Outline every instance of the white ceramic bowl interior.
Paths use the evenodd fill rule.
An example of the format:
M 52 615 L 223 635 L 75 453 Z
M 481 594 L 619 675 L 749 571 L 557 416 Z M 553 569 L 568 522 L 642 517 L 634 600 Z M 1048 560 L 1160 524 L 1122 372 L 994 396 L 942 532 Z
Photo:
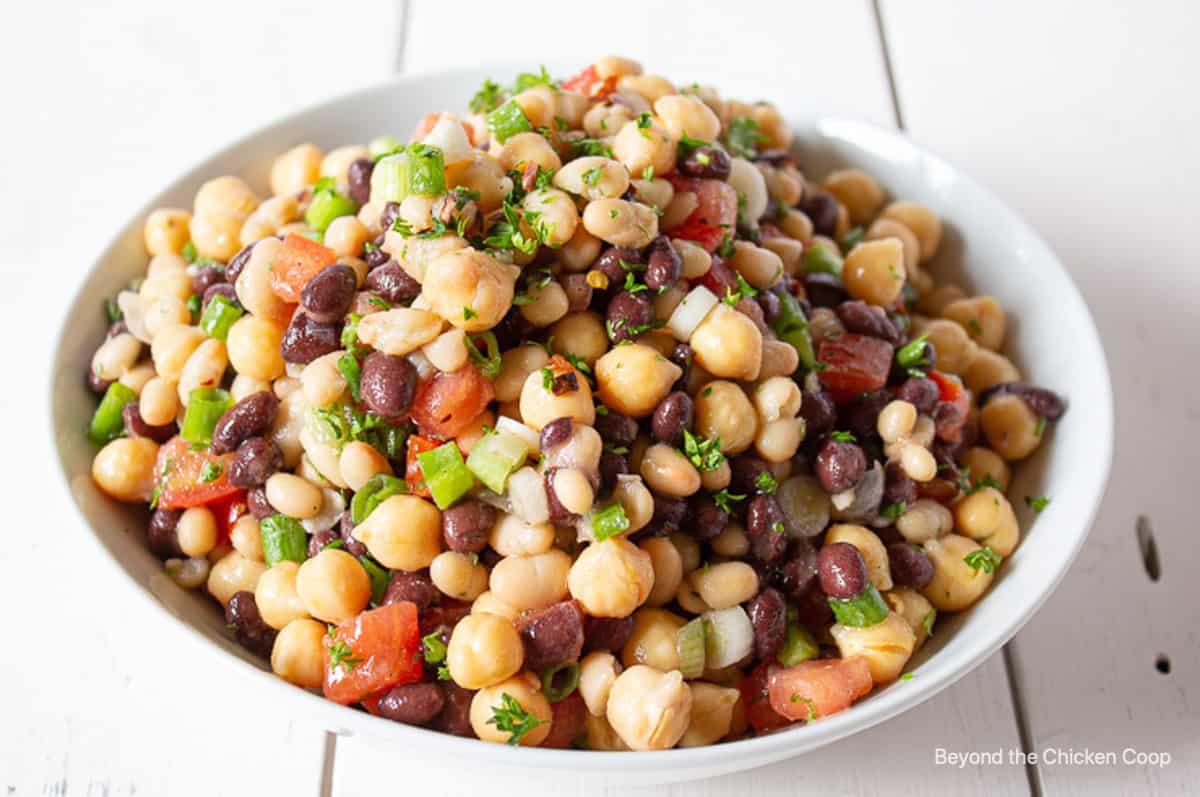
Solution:
M 795 125 L 803 172 L 816 177 L 839 165 L 855 165 L 875 175 L 892 196 L 920 200 L 944 218 L 945 240 L 932 270 L 939 279 L 953 279 L 970 290 L 994 295 L 1009 312 L 1008 352 L 1029 380 L 1066 395 L 1071 407 L 1033 458 L 1017 468 L 1011 491 L 1025 537 L 981 602 L 965 613 L 940 619 L 938 632 L 911 663 L 916 677 L 880 690 L 847 711 L 805 727 L 709 748 L 634 754 L 529 749 L 487 744 L 394 723 L 336 705 L 285 683 L 228 638 L 219 609 L 204 592 L 187 593 L 173 584 L 144 545 L 145 512 L 108 501 L 92 484 L 89 474 L 94 451 L 83 436 L 97 400 L 85 389 L 83 377 L 105 328 L 100 305 L 146 268 L 141 232 L 146 213 L 158 206 L 190 207 L 196 189 L 207 179 L 228 173 L 244 176 L 265 195 L 268 169 L 275 154 L 309 140 L 324 148 L 367 140 L 386 131 L 403 137 L 426 111 L 463 107 L 486 75 L 501 78 L 516 70 L 471 70 L 427 76 L 399 77 L 298 112 L 223 149 L 167 188 L 129 221 L 95 262 L 65 316 L 52 369 L 51 424 L 66 482 L 90 538 L 98 542 L 117 580 L 135 585 L 148 610 L 169 613 L 180 633 L 195 636 L 230 668 L 256 680 L 256 692 L 265 698 L 253 709 L 306 715 L 339 734 L 370 734 L 409 754 L 472 761 L 476 765 L 544 768 L 639 783 L 677 781 L 747 769 L 803 753 L 875 725 L 932 697 L 990 656 L 1026 622 L 1059 582 L 1085 538 L 1107 478 L 1112 446 L 1111 390 L 1105 360 L 1090 313 L 1060 263 L 1037 234 L 994 196 L 940 158 L 919 149 L 903 135 L 858 122 L 802 115 L 800 97 L 772 98 Z M 1020 497 L 1046 494 L 1054 499 L 1039 517 L 1027 510 Z

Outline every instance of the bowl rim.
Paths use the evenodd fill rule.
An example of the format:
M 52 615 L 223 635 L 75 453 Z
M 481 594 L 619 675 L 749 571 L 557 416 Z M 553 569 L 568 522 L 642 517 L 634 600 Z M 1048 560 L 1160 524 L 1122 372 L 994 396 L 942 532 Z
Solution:
M 1038 247 L 1037 257 L 1060 272 L 1065 290 L 1055 300 L 1069 305 L 1088 333 L 1079 343 L 1087 358 L 1095 363 L 1105 390 L 1088 398 L 1102 423 L 1093 431 L 1094 457 L 1091 479 L 1082 486 L 1087 512 L 1074 526 L 1080 528 L 1068 553 L 1050 568 L 1037 589 L 984 642 L 951 658 L 934 655 L 920 665 L 919 688 L 887 689 L 852 709 L 821 720 L 815 732 L 806 725 L 752 738 L 701 747 L 644 752 L 632 757 L 624 751 L 558 750 L 493 744 L 390 721 L 337 704 L 305 689 L 299 689 L 243 659 L 220 649 L 204 632 L 168 608 L 95 531 L 72 492 L 67 455 L 60 441 L 53 410 L 46 415 L 62 478 L 60 486 L 92 543 L 127 577 L 120 580 L 194 646 L 236 667 L 238 672 L 279 700 L 296 701 L 328 731 L 406 744 L 444 756 L 482 756 L 497 765 L 590 773 L 610 772 L 617 766 L 641 771 L 695 769 L 699 778 L 721 766 L 713 757 L 726 762 L 724 771 L 764 764 L 799 755 L 876 726 L 932 698 L 980 665 L 1011 639 L 1058 587 L 1088 536 L 1109 477 L 1113 450 L 1113 400 L 1110 374 L 1095 321 L 1068 271 L 1041 236 L 1014 210 L 962 168 L 916 144 L 906 132 L 855 119 L 784 111 L 790 123 L 801 119 L 818 131 L 832 124 L 844 140 L 847 131 L 869 136 L 910 156 L 953 174 Z M 159 206 L 174 186 L 201 178 L 211 170 L 213 162 L 246 144 L 294 123 L 298 117 L 322 112 L 358 97 L 426 81 L 462 78 L 487 71 L 514 72 L 520 67 L 507 63 L 495 63 L 445 70 L 404 73 L 368 83 L 291 111 L 212 150 L 206 157 L 169 181 L 108 240 L 75 287 L 54 340 L 52 362 L 56 364 L 71 333 L 69 321 L 83 301 L 85 287 L 120 245 L 131 226 Z M 49 374 L 51 406 L 58 377 L 53 366 Z

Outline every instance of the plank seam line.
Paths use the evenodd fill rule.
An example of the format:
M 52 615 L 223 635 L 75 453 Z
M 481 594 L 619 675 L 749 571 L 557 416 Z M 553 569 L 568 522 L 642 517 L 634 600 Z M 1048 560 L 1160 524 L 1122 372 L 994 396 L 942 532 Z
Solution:
M 879 0 L 872 0 L 871 6 L 886 76 L 888 84 L 894 119 L 897 129 L 905 130 L 905 124 L 898 94 L 897 85 L 893 68 L 890 50 L 880 7 Z
M 333 783 L 337 749 L 337 735 L 331 731 L 325 731 L 324 737 L 320 786 L 319 793 L 320 797 L 331 797 L 333 793 Z
M 1030 761 L 1029 755 L 1035 748 L 1022 700 L 1022 687 L 1014 660 L 1014 642 L 1011 641 L 1002 648 L 1003 661 L 1010 686 L 1010 695 L 1020 743 L 1026 762 L 1024 769 L 1031 795 L 1035 797 L 1043 797 L 1043 786 L 1038 765 Z

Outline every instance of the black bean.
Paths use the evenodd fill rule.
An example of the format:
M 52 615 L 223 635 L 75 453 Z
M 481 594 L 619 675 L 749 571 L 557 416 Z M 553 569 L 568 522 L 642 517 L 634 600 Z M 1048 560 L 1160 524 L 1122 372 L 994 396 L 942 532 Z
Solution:
M 374 162 L 369 158 L 358 158 L 349 165 L 347 172 L 347 176 L 350 197 L 360 205 L 366 205 L 370 200 L 370 182 L 374 167 Z
M 207 307 L 214 297 L 218 295 L 222 296 L 230 302 L 234 307 L 241 307 L 237 297 L 235 288 L 232 284 L 225 282 L 220 282 L 209 287 L 202 295 L 202 309 Z
M 578 312 L 588 309 L 592 301 L 593 295 L 593 288 L 587 281 L 586 274 L 563 274 L 558 278 L 568 300 L 568 312 Z
M 811 193 L 807 192 L 797 207 L 808 216 L 812 222 L 815 234 L 831 237 L 835 237 L 838 212 L 838 202 L 834 196 L 827 192 L 817 191 Z
M 343 264 L 333 264 L 320 271 L 305 284 L 301 296 L 301 303 L 310 318 L 317 322 L 326 323 L 336 322 L 344 316 L 352 303 L 357 286 L 357 274 L 351 267 Z
M 806 434 L 809 439 L 814 439 L 833 430 L 837 421 L 837 411 L 836 406 L 829 394 L 823 391 L 815 392 L 803 391 L 799 415 L 806 421 Z
M 783 510 L 773 495 L 758 495 L 751 500 L 747 508 L 746 521 L 746 530 L 750 543 L 750 555 L 761 562 L 770 563 L 780 558 L 787 551 L 789 540 L 785 530 Z
M 420 293 L 421 285 L 414 279 L 394 260 L 390 260 L 369 272 L 365 281 L 364 286 L 367 290 L 372 291 L 391 304 L 396 305 L 408 303 Z
M 604 293 L 609 296 L 616 289 L 623 285 L 629 270 L 622 266 L 622 261 L 631 266 L 645 265 L 646 261 L 639 250 L 620 247 L 609 247 L 597 257 L 590 268 L 605 274 L 609 282 L 609 287 Z
M 616 618 L 585 616 L 584 621 L 585 639 L 583 652 L 602 650 L 619 652 L 625 645 L 632 633 L 634 624 L 633 614 L 622 618 Z
M 394 356 L 377 351 L 370 354 L 363 362 L 360 379 L 360 394 L 365 405 L 375 413 L 390 421 L 403 420 L 411 407 L 417 386 L 418 376 L 415 366 L 406 358 Z
M 931 452 L 940 466 L 939 471 L 942 475 L 951 478 L 957 478 L 959 464 L 970 446 L 966 440 L 950 441 L 935 439 L 930 447 Z
M 919 498 L 928 498 L 943 503 L 948 503 L 958 496 L 959 486 L 957 479 L 943 478 L 939 477 L 917 484 L 916 489 Z
M 762 334 L 766 334 L 768 329 L 761 305 L 754 298 L 742 296 L 738 301 L 734 307 L 737 311 L 748 317 Z
M 843 302 L 848 297 L 839 276 L 823 272 L 806 272 L 801 276 L 808 299 L 812 307 L 823 307 L 834 308 Z
M 856 484 L 862 477 L 866 469 L 866 457 L 861 447 L 853 443 L 829 439 L 821 448 L 817 456 L 814 468 L 814 472 L 823 489 L 832 494 L 843 492 Z
M 916 500 L 917 494 L 916 482 L 906 475 L 898 462 L 888 462 L 885 471 L 885 483 L 882 501 L 883 506 L 900 503 L 910 505 Z
M 356 525 L 353 521 L 351 510 L 345 510 L 342 515 L 339 523 L 337 527 L 339 534 L 344 543 L 344 549 L 356 557 L 366 556 L 368 552 L 365 544 L 353 536 L 353 531 Z
M 543 481 L 548 505 L 550 522 L 556 525 L 567 525 L 575 521 L 579 516 L 565 507 L 559 500 L 554 484 L 554 477 L 561 468 L 555 467 L 550 467 L 543 473 Z
M 709 540 L 720 534 L 728 526 L 730 515 L 718 506 L 709 494 L 701 491 L 688 498 L 688 514 L 686 520 L 686 530 L 698 539 L 703 540 Z
M 684 440 L 684 431 L 690 431 L 693 421 L 693 401 L 685 391 L 676 391 L 667 395 L 659 404 L 653 413 L 651 420 L 652 434 L 657 441 L 680 447 Z
M 781 312 L 782 306 L 781 300 L 777 294 L 771 291 L 761 291 L 756 298 L 762 311 L 764 321 L 769 325 L 773 324 L 778 318 Z
M 363 255 L 363 259 L 367 264 L 370 271 L 392 261 L 391 257 L 382 247 L 386 241 L 386 233 L 377 236 L 369 242 L 370 246 L 366 247 Z
M 642 293 L 635 294 L 622 290 L 609 301 L 606 313 L 606 326 L 609 338 L 614 344 L 633 339 L 638 335 L 647 330 L 654 321 L 654 308 L 649 298 Z
M 148 546 L 152 553 L 160 559 L 179 558 L 184 556 L 178 542 L 176 528 L 183 511 L 178 509 L 157 508 L 152 512 L 147 528 L 147 536 Z
M 869 584 L 866 565 L 860 553 L 853 545 L 843 542 L 836 542 L 822 546 L 818 555 L 818 574 L 822 591 L 829 597 L 845 600 L 859 595 Z
M 278 512 L 270 503 L 266 497 L 265 491 L 265 487 L 260 486 L 249 490 L 247 494 L 247 505 L 250 512 L 256 519 L 261 520 Z
M 781 590 L 794 601 L 799 600 L 817 586 L 817 552 L 811 541 L 805 537 L 791 541 L 784 561 L 778 572 L 776 582 Z
M 208 289 L 217 284 L 224 282 L 224 274 L 222 270 L 214 266 L 209 265 L 198 268 L 191 278 L 192 293 L 199 296 L 203 296 Z
M 497 337 L 500 349 L 504 351 L 527 342 L 535 328 L 520 312 L 520 308 L 513 306 L 496 327 L 491 330 Z
M 225 275 L 226 281 L 231 284 L 235 284 L 242 270 L 245 266 L 249 259 L 254 247 L 257 242 L 246 245 L 233 256 L 226 266 Z
M 814 583 L 810 589 L 794 598 L 794 605 L 799 623 L 818 634 L 823 633 L 833 621 L 833 615 L 825 596 L 818 583 Z
M 340 535 L 336 530 L 331 528 L 312 535 L 309 539 L 307 552 L 308 558 L 314 558 L 328 545 L 339 539 Z
M 684 498 L 661 495 L 655 492 L 652 496 L 653 500 L 653 510 L 651 523 L 659 527 L 669 527 L 673 529 L 681 528 L 689 510 L 688 502 Z
M 380 228 L 385 232 L 391 230 L 400 212 L 400 203 L 391 201 L 385 203 L 380 215 Z
M 860 442 L 878 439 L 878 415 L 894 398 L 884 389 L 863 394 L 841 408 L 841 424 L 847 430 Z
M 342 327 L 340 323 L 322 323 L 302 311 L 295 314 L 283 336 L 280 348 L 283 359 L 288 363 L 306 364 L 324 355 L 340 349 Z
M 153 426 L 147 423 L 142 419 L 139 407 L 137 402 L 131 402 L 123 407 L 122 414 L 125 428 L 130 436 L 147 438 L 159 443 L 164 443 L 176 434 L 178 428 L 175 420 L 161 426 Z
M 527 614 L 516 620 L 516 627 L 525 649 L 524 666 L 535 671 L 544 670 L 566 662 L 578 659 L 582 652 L 584 641 L 583 614 L 577 601 L 567 600 Z
M 274 394 L 268 391 L 258 391 L 247 396 L 239 401 L 223 414 L 214 429 L 212 436 L 211 452 L 218 455 L 228 453 L 234 450 L 246 439 L 264 434 L 274 421 L 279 405 L 279 401 Z
M 730 174 L 732 162 L 730 156 L 721 148 L 708 144 L 704 144 L 694 149 L 679 161 L 679 170 L 687 176 L 707 179 L 726 180 Z
M 444 733 L 471 738 L 475 738 L 469 718 L 471 703 L 475 692 L 459 686 L 452 681 L 446 681 L 440 685 L 443 691 L 444 703 L 441 713 L 433 723 L 433 727 Z
M 554 420 L 542 428 L 539 439 L 539 449 L 544 452 L 562 445 L 572 436 L 574 429 L 572 418 L 565 416 Z
M 264 485 L 268 478 L 283 466 L 283 456 L 280 447 L 272 440 L 266 437 L 256 436 L 243 441 L 237 449 L 228 469 L 228 479 L 233 486 L 246 489 Z
M 629 473 L 629 464 L 626 456 L 615 452 L 605 452 L 601 455 L 599 466 L 600 483 L 606 489 L 611 489 L 616 486 L 618 476 Z
M 661 291 L 673 286 L 680 280 L 682 269 L 682 259 L 667 237 L 660 234 L 650 245 L 647 251 L 647 266 L 644 277 L 645 284 L 652 290 Z
M 638 423 L 633 419 L 610 410 L 608 413 L 596 417 L 594 427 L 604 442 L 617 447 L 632 445 L 638 433 Z M 543 439 L 547 430 L 542 429 Z M 544 441 L 542 445 L 543 451 L 546 447 Z
M 235 639 L 246 649 L 260 656 L 270 656 L 277 632 L 263 621 L 252 592 L 242 590 L 233 594 L 226 608 L 225 619 L 227 624 L 234 627 Z
M 391 720 L 411 725 L 424 725 L 432 721 L 442 712 L 445 700 L 441 687 L 434 683 L 411 683 L 392 687 L 379 698 L 377 705 L 379 715 Z
M 436 589 L 426 572 L 415 572 L 396 570 L 392 574 L 381 604 L 386 605 L 407 601 L 415 604 L 420 613 L 429 608 L 436 594 Z
M 896 398 L 913 404 L 919 413 L 928 414 L 932 412 L 937 403 L 940 393 L 937 383 L 930 379 L 922 377 L 918 378 L 913 377 L 906 380 L 896 389 Z
M 446 545 L 450 550 L 462 553 L 478 553 L 487 547 L 490 531 L 496 520 L 496 510 L 492 506 L 477 499 L 467 499 L 442 512 L 442 532 Z
M 751 495 L 760 492 L 759 482 L 763 474 L 770 472 L 767 463 L 763 460 L 751 455 L 739 455 L 730 459 L 731 475 L 730 491 L 737 494 Z
M 112 383 L 112 380 L 105 380 L 101 378 L 90 368 L 86 371 L 86 382 L 88 387 L 93 393 L 100 394 L 104 394 Z
M 1011 382 L 994 386 L 982 392 L 979 398 L 979 403 L 981 407 L 994 396 L 1008 394 L 1016 395 L 1023 399 L 1033 412 L 1040 417 L 1050 420 L 1056 420 L 1064 413 L 1066 408 L 1063 399 L 1051 390 L 1039 387 L 1023 382 Z
M 931 582 L 934 573 L 934 569 L 930 559 L 921 548 L 906 542 L 897 542 L 887 546 L 888 557 L 892 577 L 896 584 L 921 590 Z
M 961 428 L 966 419 L 966 412 L 957 402 L 939 401 L 931 414 L 940 436 L 942 428 Z
M 798 163 L 795 154 L 788 149 L 784 148 L 774 148 L 765 150 L 759 151 L 755 160 L 757 162 L 764 162 L 779 168 L 783 168 L 787 166 L 794 166 Z
M 756 661 L 773 661 L 783 645 L 786 633 L 786 602 L 781 593 L 773 588 L 766 588 L 748 604 L 748 613 L 753 631 L 753 648 Z
M 868 304 L 860 299 L 841 303 L 836 309 L 836 314 L 848 331 L 859 334 L 882 339 L 895 346 L 902 342 L 900 331 L 881 309 Z

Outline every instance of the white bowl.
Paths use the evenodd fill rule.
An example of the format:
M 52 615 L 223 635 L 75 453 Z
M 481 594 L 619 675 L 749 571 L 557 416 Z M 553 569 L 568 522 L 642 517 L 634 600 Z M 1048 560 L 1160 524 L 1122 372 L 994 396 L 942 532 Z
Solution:
M 482 743 L 395 723 L 337 705 L 285 683 L 230 640 L 217 607 L 203 591 L 191 593 L 176 588 L 144 545 L 144 512 L 107 501 L 92 484 L 89 473 L 93 450 L 83 436 L 97 399 L 86 390 L 83 377 L 105 328 L 100 305 L 146 268 L 141 232 L 146 213 L 158 206 L 188 207 L 201 182 L 222 174 L 240 174 L 265 193 L 272 157 L 307 140 L 324 147 L 364 141 L 387 131 L 402 137 L 426 111 L 464 106 L 485 75 L 476 69 L 428 76 L 399 77 L 300 111 L 230 145 L 172 183 L 128 223 L 96 261 L 67 312 L 55 355 L 51 388 L 52 428 L 69 492 L 118 581 L 135 584 L 148 611 L 166 611 L 180 632 L 207 641 L 201 644 L 232 669 L 254 680 L 262 702 L 250 709 L 304 715 L 340 734 L 367 734 L 408 753 L 503 767 L 528 767 L 602 776 L 605 780 L 646 783 L 686 780 L 743 770 L 804 753 L 877 724 L 934 696 L 990 656 L 1015 634 L 1057 585 L 1084 541 L 1107 479 L 1112 447 L 1111 388 L 1100 340 L 1085 304 L 1056 257 L 1034 231 L 988 191 L 938 157 L 921 150 L 901 134 L 857 122 L 802 115 L 799 97 L 774 97 L 795 127 L 804 171 L 817 176 L 838 165 L 856 165 L 875 175 L 892 196 L 921 200 L 943 218 L 946 232 L 934 273 L 996 297 L 1009 313 L 1008 351 L 1030 381 L 1066 395 L 1071 407 L 1033 458 L 1018 468 L 1010 492 L 1026 536 L 982 601 L 967 612 L 941 620 L 936 634 L 913 661 L 915 678 L 883 688 L 839 715 L 772 735 L 704 748 L 633 754 L 529 749 Z M 1054 499 L 1036 518 L 1023 504 L 1023 496 L 1044 494 Z

